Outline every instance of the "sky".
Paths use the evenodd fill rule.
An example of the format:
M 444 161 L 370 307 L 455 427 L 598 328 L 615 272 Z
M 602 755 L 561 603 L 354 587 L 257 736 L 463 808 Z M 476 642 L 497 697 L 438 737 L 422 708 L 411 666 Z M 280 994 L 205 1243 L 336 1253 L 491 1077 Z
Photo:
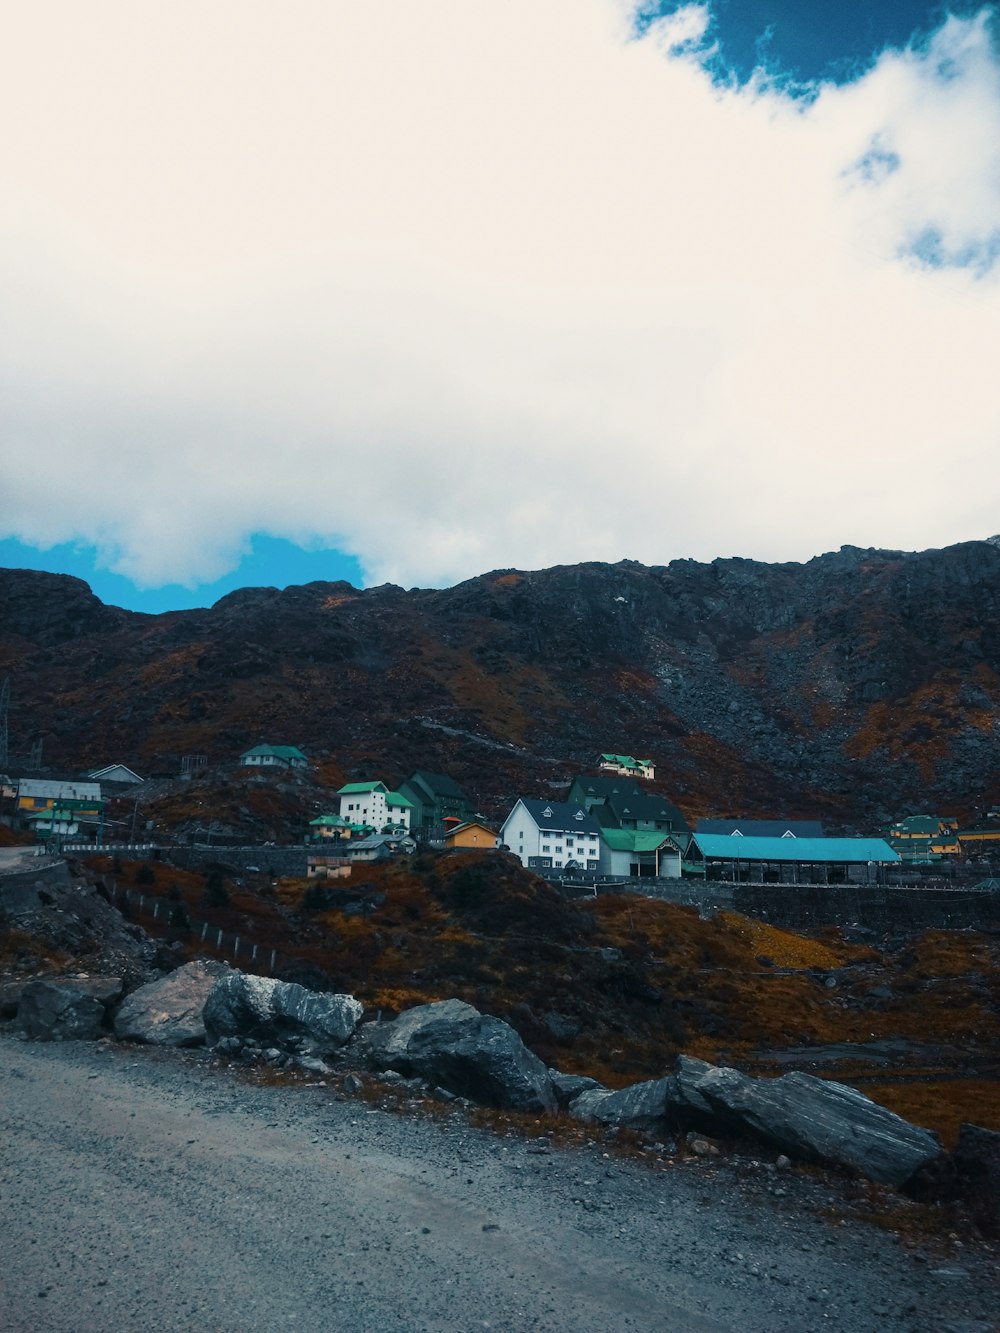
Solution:
M 0 564 L 79 574 L 106 600 L 147 611 L 206 604 L 235 587 L 344 577 L 359 585 L 442 586 L 492 569 L 627 558 L 658 565 L 678 557 L 801 560 L 845 544 L 921 550 L 1000 531 L 1000 375 L 1000 23 L 995 5 L 930 6 L 902 0 L 712 0 L 707 4 L 608 0 L 433 0 L 365 5 L 345 0 L 89 0 L 37 0 L 7 18 L 0 66 Z

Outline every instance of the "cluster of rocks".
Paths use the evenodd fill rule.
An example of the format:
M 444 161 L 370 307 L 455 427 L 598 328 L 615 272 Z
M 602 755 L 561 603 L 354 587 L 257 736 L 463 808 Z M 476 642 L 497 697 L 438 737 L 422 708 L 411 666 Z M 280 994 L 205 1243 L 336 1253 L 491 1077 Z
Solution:
M 360 1023 L 364 1008 L 353 996 L 313 991 L 296 984 L 246 974 L 215 962 L 196 960 L 124 996 L 120 978 L 82 977 L 31 981 L 15 995 L 0 996 L 8 1015 L 16 998 L 18 1020 L 26 1036 L 36 1039 L 94 1038 L 111 1030 L 118 1038 L 168 1046 L 208 1045 L 223 1055 L 325 1074 L 350 1051 L 349 1091 L 360 1089 L 359 1068 L 385 1081 L 429 1090 L 444 1099 L 536 1114 L 564 1113 L 578 1121 L 614 1129 L 633 1129 L 665 1139 L 684 1134 L 696 1153 L 712 1153 L 712 1138 L 751 1140 L 791 1159 L 836 1165 L 912 1193 L 961 1193 L 971 1200 L 984 1229 L 1000 1228 L 1000 1134 L 967 1125 L 955 1156 L 946 1155 L 936 1135 L 910 1123 L 846 1085 L 796 1071 L 777 1078 L 757 1078 L 682 1055 L 669 1075 L 613 1091 L 593 1079 L 548 1068 L 508 1024 L 456 999 L 415 1006 L 392 1021 Z

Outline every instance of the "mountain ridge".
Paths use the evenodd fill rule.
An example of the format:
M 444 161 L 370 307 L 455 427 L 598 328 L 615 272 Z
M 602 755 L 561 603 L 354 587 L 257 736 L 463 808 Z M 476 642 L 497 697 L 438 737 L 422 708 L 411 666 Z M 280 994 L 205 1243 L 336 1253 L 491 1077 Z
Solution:
M 151 615 L 107 606 L 79 578 L 0 569 L 0 672 L 11 675 L 10 743 L 17 754 L 41 736 L 48 764 L 80 768 L 120 758 L 144 771 L 175 771 L 182 754 L 199 751 L 225 763 L 259 740 L 300 745 L 337 780 L 341 774 L 401 778 L 415 767 L 443 768 L 467 784 L 481 809 L 498 812 L 513 793 L 552 790 L 606 750 L 649 753 L 657 764 L 657 783 L 691 813 L 813 813 L 846 824 L 881 820 L 917 803 L 970 814 L 1000 798 L 1000 546 L 990 539 L 918 553 L 847 546 L 801 563 L 772 564 L 736 557 L 648 566 L 630 561 L 491 571 L 445 589 L 357 588 L 343 581 L 233 591 L 208 608 Z M 463 733 L 496 744 L 488 750 L 463 739 Z

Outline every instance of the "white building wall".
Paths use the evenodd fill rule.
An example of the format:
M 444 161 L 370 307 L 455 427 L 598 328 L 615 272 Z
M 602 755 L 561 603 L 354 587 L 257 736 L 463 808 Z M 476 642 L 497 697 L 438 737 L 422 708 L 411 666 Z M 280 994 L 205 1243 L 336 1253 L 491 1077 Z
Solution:
M 402 825 L 409 831 L 410 826 L 411 808 L 407 806 L 403 806 L 392 804 L 387 804 L 387 822 L 395 826 Z
M 358 793 L 349 793 L 341 796 L 340 815 L 349 822 L 358 824 L 365 823 L 380 831 L 389 820 L 384 791 L 376 790 Z
M 574 826 L 567 829 L 539 828 L 526 808 L 519 802 L 504 823 L 500 835 L 500 843 L 508 846 L 511 852 L 518 856 L 524 866 L 528 867 L 533 858 L 544 859 L 554 868 L 564 868 L 568 861 L 573 860 L 583 869 L 597 868 L 600 856 L 599 838 Z

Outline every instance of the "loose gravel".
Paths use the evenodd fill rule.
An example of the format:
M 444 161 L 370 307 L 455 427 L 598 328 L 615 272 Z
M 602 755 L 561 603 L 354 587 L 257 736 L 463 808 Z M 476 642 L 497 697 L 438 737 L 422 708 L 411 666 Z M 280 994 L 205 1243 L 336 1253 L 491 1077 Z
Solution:
M 993 1333 L 1000 1292 L 986 1249 L 941 1256 L 913 1252 L 890 1233 L 854 1221 L 839 1227 L 829 1219 L 829 1185 L 796 1171 L 774 1174 L 710 1158 L 663 1170 L 606 1156 L 601 1146 L 565 1149 L 475 1129 L 461 1110 L 435 1117 L 404 1116 L 337 1095 L 334 1085 L 262 1086 L 246 1082 L 205 1054 L 87 1043 L 33 1044 L 0 1035 L 0 1326 L 8 1333 L 118 1333 L 166 1330 L 253 1333 L 284 1329 L 344 1333 L 528 1333 L 803 1333 L 820 1328 L 855 1333 Z

